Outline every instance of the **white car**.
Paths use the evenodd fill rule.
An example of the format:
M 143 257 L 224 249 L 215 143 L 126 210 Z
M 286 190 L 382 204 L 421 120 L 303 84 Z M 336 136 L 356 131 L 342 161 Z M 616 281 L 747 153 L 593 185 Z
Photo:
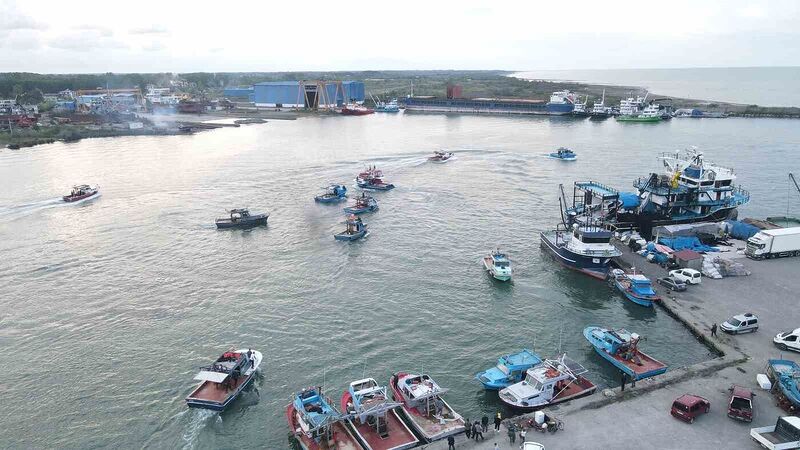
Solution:
M 751 313 L 742 314 L 736 315 L 722 323 L 719 328 L 726 333 L 737 334 L 745 332 L 755 332 L 758 328 L 758 317 Z
M 534 442 L 524 442 L 522 446 L 522 450 L 545 450 L 545 447 L 541 444 Z
M 790 350 L 800 351 L 800 328 L 797 328 L 796 330 L 779 333 L 773 340 L 777 347 L 783 350 L 792 349 Z
M 673 270 L 669 272 L 669 276 L 673 278 L 683 282 L 687 284 L 701 284 L 701 273 L 693 269 L 685 268 L 683 269 L 679 269 Z

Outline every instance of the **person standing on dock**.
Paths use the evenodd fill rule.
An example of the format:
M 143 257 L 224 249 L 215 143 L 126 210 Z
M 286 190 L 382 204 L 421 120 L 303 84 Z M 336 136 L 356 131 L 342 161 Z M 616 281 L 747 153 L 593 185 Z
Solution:
M 717 324 L 715 323 L 713 323 L 711 327 L 711 335 L 712 337 L 716 337 L 717 336 L 716 331 L 717 333 Z
M 451 435 L 449 435 L 447 440 L 448 444 L 448 450 L 455 450 L 455 438 Z
M 482 441 L 485 440 L 485 439 L 481 430 L 480 423 L 476 420 L 473 425 L 473 429 L 472 431 L 474 439 L 477 443 L 479 437 Z
M 489 420 L 488 416 L 484 415 L 481 419 L 481 424 L 482 430 L 484 433 L 488 431 L 488 428 Z
M 508 427 L 508 436 L 510 444 L 514 445 L 516 438 L 516 431 L 515 427 L 513 423 L 510 423 Z
M 621 392 L 624 392 L 628 377 L 627 373 L 623 372 L 621 372 Z
M 501 413 L 498 411 L 495 418 L 494 419 L 494 424 L 495 432 L 499 432 L 501 423 L 502 421 Z
M 465 418 L 465 434 L 467 439 L 469 440 L 471 437 L 471 423 L 469 418 Z

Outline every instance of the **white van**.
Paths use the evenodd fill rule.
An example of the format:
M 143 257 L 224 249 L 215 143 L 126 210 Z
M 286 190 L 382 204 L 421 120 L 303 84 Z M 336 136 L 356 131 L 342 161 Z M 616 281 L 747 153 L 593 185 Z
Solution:
M 687 284 L 701 284 L 701 273 L 693 269 L 685 268 L 683 269 L 679 269 L 673 270 L 669 272 L 669 276 L 673 278 L 683 282 Z
M 792 331 L 783 332 L 776 335 L 773 341 L 776 345 L 776 346 L 782 350 L 786 350 L 791 349 L 791 350 L 800 351 L 800 327 Z

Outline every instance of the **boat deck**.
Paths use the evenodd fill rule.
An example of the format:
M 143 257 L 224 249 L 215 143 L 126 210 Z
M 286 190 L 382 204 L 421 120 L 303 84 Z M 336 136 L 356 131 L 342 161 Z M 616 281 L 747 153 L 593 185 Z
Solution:
M 437 419 L 428 417 L 422 414 L 415 408 L 408 408 L 404 406 L 404 410 L 411 419 L 421 430 L 427 438 L 433 440 L 438 439 L 461 432 L 465 429 L 463 421 L 460 417 L 455 420 L 447 420 L 443 424 Z M 447 404 L 442 412 L 446 416 L 453 417 L 453 412 Z
M 416 445 L 419 441 L 402 421 L 394 409 L 386 414 L 388 435 L 384 438 L 377 433 L 374 428 L 367 424 L 354 421 L 350 422 L 365 442 L 374 450 L 398 450 L 410 448 Z
M 293 405 L 289 404 L 287 407 L 287 418 L 289 422 L 291 431 L 295 434 L 295 438 L 304 450 L 365 450 L 364 448 L 342 422 L 337 422 L 332 425 L 333 429 L 333 446 L 321 445 L 314 440 L 302 433 L 298 433 L 299 425 L 296 411 Z
M 212 402 L 223 403 L 243 384 L 246 383 L 250 376 L 241 376 L 236 382 L 229 385 L 226 385 L 205 381 L 189 395 L 188 399 L 193 400 L 199 400 Z
M 617 355 L 612 355 L 612 358 L 632 371 L 637 376 L 637 380 L 641 375 L 649 376 L 655 375 L 661 373 L 666 369 L 666 365 L 655 359 L 643 353 L 638 352 L 637 355 L 638 364 L 632 360 L 626 360 Z
M 592 394 L 596 390 L 597 386 L 587 379 L 579 376 L 575 381 L 553 398 L 550 404 L 554 404 L 566 401 L 583 396 Z

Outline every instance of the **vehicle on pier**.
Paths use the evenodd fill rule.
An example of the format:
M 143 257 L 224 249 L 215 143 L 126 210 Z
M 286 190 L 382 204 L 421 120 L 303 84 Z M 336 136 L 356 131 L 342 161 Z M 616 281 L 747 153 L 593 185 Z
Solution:
M 528 412 L 592 394 L 596 389 L 596 385 L 582 376 L 588 371 L 581 365 L 563 354 L 556 359 L 547 359 L 541 364 L 527 370 L 524 380 L 499 391 L 499 398 L 503 404 L 517 411 Z
M 559 147 L 556 152 L 551 153 L 548 155 L 550 158 L 557 159 L 564 161 L 573 161 L 577 160 L 577 154 L 568 148 L 564 147 Z
M 362 222 L 362 219 L 352 214 L 346 219 L 346 229 L 342 232 L 338 233 L 334 235 L 335 240 L 350 241 L 354 241 L 363 238 L 367 233 L 367 225 Z
M 612 281 L 615 287 L 629 300 L 639 305 L 647 307 L 652 307 L 654 303 L 661 300 L 654 290 L 651 281 L 645 276 L 641 274 L 629 274 L 620 269 L 614 269 L 612 272 Z
M 347 190 L 346 186 L 342 185 L 331 185 L 326 187 L 324 192 L 314 197 L 315 201 L 321 203 L 337 203 L 346 200 L 347 196 L 346 194 Z
M 758 329 L 758 317 L 751 313 L 745 313 L 743 314 L 735 315 L 721 324 L 720 329 L 724 332 L 731 334 L 738 334 L 746 332 L 756 332 Z
M 755 395 L 750 389 L 737 385 L 733 385 L 728 389 L 731 392 L 728 404 L 728 410 L 727 415 L 731 418 L 747 422 L 752 422 L 753 418 L 753 406 L 752 402 Z
M 464 419 L 452 409 L 442 396 L 447 390 L 440 387 L 428 374 L 416 374 L 404 372 L 396 372 L 390 379 L 390 387 L 395 400 L 402 403 L 402 411 L 408 421 L 420 436 L 429 442 L 464 432 L 465 428 Z
M 594 326 L 588 326 L 583 331 L 584 336 L 594 348 L 597 353 L 621 371 L 628 375 L 634 381 L 662 374 L 667 371 L 667 366 L 659 361 L 640 351 L 638 346 L 642 338 L 637 333 L 631 333 L 623 329 L 611 329 Z
M 286 406 L 286 416 L 289 427 L 295 439 L 303 450 L 366 450 L 343 422 L 341 413 L 337 411 L 328 398 L 324 396 L 320 387 L 309 387 L 294 395 L 291 403 Z
M 501 356 L 495 366 L 484 371 L 477 373 L 474 377 L 488 390 L 497 390 L 502 389 L 519 382 L 524 378 L 527 370 L 542 363 L 542 359 L 535 353 L 528 349 L 523 349 L 522 351 Z
M 349 424 L 365 449 L 370 450 L 402 450 L 416 446 L 420 441 L 401 419 L 396 411 L 402 403 L 392 401 L 387 394 L 386 386 L 380 386 L 372 377 L 352 382 L 342 396 L 340 408 L 347 414 Z
M 62 197 L 63 201 L 70 203 L 75 202 L 97 196 L 99 196 L 99 187 L 86 184 L 82 184 L 73 186 L 70 194 L 66 195 Z
M 454 155 L 454 153 L 450 152 L 439 151 L 435 151 L 433 156 L 428 157 L 428 161 L 434 163 L 444 163 L 450 160 Z
M 249 209 L 245 208 L 237 208 L 229 211 L 229 217 L 225 218 L 219 218 L 215 220 L 216 227 L 219 229 L 238 228 L 243 229 L 250 228 L 262 225 L 266 225 L 269 215 L 268 213 L 258 214 L 250 214 Z
M 251 385 L 262 360 L 262 354 L 256 350 L 248 349 L 241 349 L 235 351 L 231 350 L 224 353 L 209 366 L 201 368 L 194 378 L 202 383 L 186 398 L 187 405 L 191 408 L 198 408 L 222 411 L 232 403 L 247 387 Z
M 783 257 L 796 256 L 800 256 L 800 227 L 793 227 L 760 231 L 748 239 L 745 252 L 746 256 L 756 260 Z
M 376 199 L 362 192 L 361 196 L 355 198 L 355 204 L 344 208 L 344 212 L 347 214 L 354 214 L 356 215 L 364 213 L 377 211 L 379 209 L 378 204 Z
M 498 250 L 493 251 L 488 255 L 483 257 L 482 261 L 485 268 L 492 277 L 500 281 L 509 281 L 512 276 L 511 262 L 506 254 L 502 253 Z
M 777 450 L 800 449 L 800 418 L 795 416 L 785 416 L 778 418 L 775 425 L 750 429 L 750 434 L 751 438 L 763 447 L 769 450 Z
M 670 413 L 674 417 L 691 424 L 699 415 L 708 413 L 710 409 L 710 402 L 706 399 L 702 397 L 690 394 L 684 394 L 675 400 L 672 405 Z
M 781 350 L 789 350 L 800 351 L 800 328 L 797 328 L 792 331 L 789 331 L 778 333 L 773 340 L 774 344 Z

